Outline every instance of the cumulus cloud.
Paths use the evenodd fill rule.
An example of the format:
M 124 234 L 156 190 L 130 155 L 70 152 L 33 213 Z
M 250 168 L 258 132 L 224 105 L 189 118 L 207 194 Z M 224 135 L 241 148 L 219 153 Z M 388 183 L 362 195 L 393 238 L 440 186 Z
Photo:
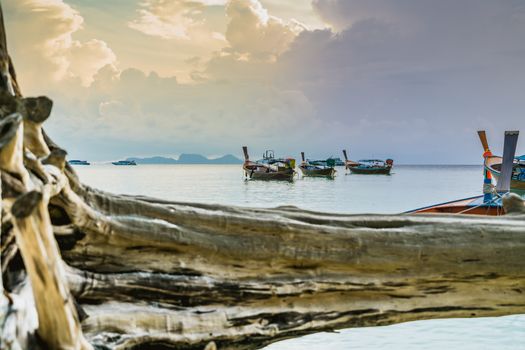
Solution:
M 43 32 L 42 37 L 35 38 L 21 26 L 12 29 L 24 40 L 18 41 L 21 49 L 31 48 L 31 63 L 17 52 L 13 55 L 25 88 L 27 76 L 42 77 L 42 84 L 38 86 L 37 93 L 48 93 L 55 101 L 54 115 L 47 124 L 48 131 L 73 152 L 82 148 L 89 159 L 105 159 L 138 153 L 140 147 L 153 150 L 157 147 L 175 152 L 188 151 L 223 153 L 239 150 L 242 143 L 286 148 L 292 142 L 308 137 L 318 128 L 314 107 L 302 91 L 287 87 L 283 89 L 272 84 L 272 64 L 266 57 L 280 54 L 296 35 L 289 25 L 267 14 L 257 1 L 248 0 L 229 3 L 228 18 L 230 29 L 249 32 L 247 37 L 230 38 L 214 30 L 208 33 L 231 48 L 227 51 L 219 50 L 217 56 L 210 61 L 207 57 L 189 55 L 186 64 L 204 71 L 195 71 L 193 84 L 182 84 L 173 76 L 160 76 L 154 71 L 147 73 L 135 68 L 122 68 L 115 64 L 117 59 L 105 42 L 99 39 L 84 41 L 75 40 L 74 34 L 82 29 L 83 21 L 81 14 L 62 2 L 49 0 L 37 6 L 35 0 L 23 4 L 34 6 L 26 8 L 11 0 L 8 18 L 15 20 L 21 18 L 34 24 L 32 31 Z M 220 1 L 212 0 L 204 2 L 182 2 L 190 12 L 180 11 L 172 2 L 150 1 L 147 9 L 160 14 L 162 9 L 170 8 L 181 16 L 194 16 L 185 34 L 194 35 L 192 25 L 200 26 L 199 12 L 204 6 L 221 5 Z M 59 82 L 50 84 L 34 66 L 36 54 L 45 57 Z M 248 45 L 245 40 L 260 40 L 261 49 Z M 62 39 L 56 51 L 49 51 L 50 43 Z M 250 61 L 237 60 L 240 54 L 250 54 Z M 240 17 L 245 9 L 248 19 L 244 22 Z M 181 34 L 171 27 L 166 33 Z M 40 14 L 32 10 L 46 8 Z M 42 25 L 47 25 L 51 31 L 43 30 Z M 52 57 L 63 60 L 59 65 Z
M 116 61 L 116 57 L 112 50 L 103 41 L 94 39 L 86 42 L 75 40 L 74 35 L 77 31 L 81 30 L 84 22 L 83 17 L 69 5 L 60 0 L 8 0 L 3 2 L 6 11 L 13 15 L 6 16 L 8 31 L 17 33 L 23 40 L 13 40 L 9 42 L 11 49 L 19 58 L 16 65 L 24 72 L 25 86 L 33 86 L 40 82 L 44 85 L 44 80 L 50 77 L 56 81 L 67 79 L 79 79 L 85 85 L 89 85 L 98 70 L 108 64 L 112 64 Z
M 201 81 L 203 77 L 201 73 L 195 72 L 204 68 L 203 64 L 196 65 L 197 60 L 192 59 L 198 56 L 198 62 L 202 63 L 210 59 L 217 52 L 228 46 L 224 33 L 226 25 L 226 18 L 224 14 L 225 0 L 184 0 L 178 1 L 156 0 L 141 0 L 136 10 L 134 20 L 126 22 L 126 26 L 136 33 L 129 33 L 134 39 L 138 51 L 147 51 L 143 56 L 149 56 L 147 61 L 135 59 L 132 66 L 147 70 L 157 71 L 163 75 L 177 75 L 180 81 L 189 82 Z M 144 35 L 135 35 L 139 32 Z M 161 53 L 154 52 L 159 49 Z
M 226 13 L 229 19 L 229 23 L 226 32 L 226 38 L 230 45 L 231 50 L 236 53 L 247 58 L 266 59 L 274 59 L 288 48 L 289 44 L 294 40 L 298 33 L 306 28 L 295 20 L 287 23 L 276 17 L 269 15 L 258 0 L 230 0 L 226 8 Z
M 216 154 L 234 152 L 243 144 L 275 148 L 281 153 L 294 152 L 299 146 L 312 155 L 335 154 L 342 146 L 350 148 L 356 157 L 394 157 L 401 162 L 470 162 L 478 160 L 479 147 L 473 130 L 487 128 L 492 136 L 506 128 L 519 129 L 525 104 L 523 96 L 525 48 L 525 8 L 516 1 L 467 0 L 463 1 L 401 0 L 397 1 L 315 0 L 312 7 L 331 29 L 313 30 L 271 14 L 256 0 L 144 1 L 140 9 L 149 13 L 151 27 L 141 14 L 134 22 L 148 37 L 138 35 L 148 46 L 144 62 L 154 60 L 156 52 L 176 51 L 192 78 L 190 83 L 183 77 L 156 70 L 154 66 L 118 65 L 114 54 L 101 38 L 78 40 L 75 35 L 85 26 L 81 14 L 59 0 L 8 0 L 7 18 L 10 30 L 21 40 L 9 40 L 23 89 L 51 71 L 58 83 L 43 80 L 36 93 L 46 93 L 55 99 L 55 114 L 46 127 L 67 149 L 83 151 L 84 158 L 105 159 L 131 155 L 166 154 L 190 151 Z M 129 39 L 129 23 L 124 20 L 120 24 Z M 203 51 L 189 50 L 189 44 L 207 48 Z M 133 51 L 134 58 L 140 59 L 140 51 Z
M 200 1 L 190 0 L 173 1 L 163 0 L 144 0 L 140 5 L 142 8 L 138 10 L 139 17 L 128 23 L 130 27 L 148 35 L 160 37 L 166 39 L 190 39 L 189 31 L 198 26 L 202 26 L 204 22 L 202 15 L 202 11 L 206 4 Z
M 104 66 L 114 64 L 117 59 L 115 54 L 103 40 L 92 39 L 83 43 L 78 41 L 74 41 L 69 49 L 67 56 L 69 61 L 68 70 L 68 74 L 74 77 L 79 77 L 84 85 L 92 84 L 94 75 Z
M 280 54 L 285 51 L 294 39 L 305 27 L 295 20 L 286 22 L 277 17 L 269 15 L 268 11 L 264 8 L 259 0 L 184 0 L 178 1 L 156 0 L 145 0 L 140 3 L 140 7 L 137 11 L 139 17 L 128 23 L 129 27 L 148 35 L 165 39 L 199 40 L 206 46 L 205 40 L 213 40 L 222 43 L 221 55 L 230 54 L 241 60 L 274 60 Z M 221 6 L 225 11 L 227 22 L 225 33 L 218 30 L 207 22 L 207 9 L 211 6 Z

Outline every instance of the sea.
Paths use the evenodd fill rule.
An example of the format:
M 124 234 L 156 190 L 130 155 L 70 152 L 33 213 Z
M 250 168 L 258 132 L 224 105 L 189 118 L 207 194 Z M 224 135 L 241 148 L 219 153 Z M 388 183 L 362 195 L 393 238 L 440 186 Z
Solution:
M 334 179 L 296 177 L 293 182 L 245 181 L 241 165 L 156 165 L 116 166 L 109 164 L 97 164 L 88 166 L 74 166 L 83 183 L 109 192 L 133 195 L 137 194 L 177 201 L 223 204 L 250 207 L 275 207 L 283 205 L 291 205 L 310 210 L 353 214 L 358 213 L 399 213 L 433 204 L 481 194 L 483 177 L 481 166 L 457 165 L 396 165 L 391 175 L 359 175 L 345 174 L 344 168 L 340 167 Z M 388 326 L 347 329 L 328 333 L 320 333 L 278 342 L 268 346 L 265 350 L 303 350 L 384 349 L 395 350 L 430 349 L 463 349 L 525 349 L 525 315 L 490 318 L 424 320 Z

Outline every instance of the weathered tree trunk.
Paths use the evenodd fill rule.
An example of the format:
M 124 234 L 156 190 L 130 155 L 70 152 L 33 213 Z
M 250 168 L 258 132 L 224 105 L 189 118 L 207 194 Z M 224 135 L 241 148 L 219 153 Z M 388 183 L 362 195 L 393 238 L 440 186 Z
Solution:
M 65 162 L 65 153 L 46 136 L 41 127 L 51 110 L 51 102 L 48 98 L 22 99 L 7 51 L 2 20 L 0 28 L 1 91 L 0 96 L 0 166 L 2 185 L 2 205 L 1 262 L 4 293 L 0 295 L 0 344 L 2 349 L 21 349 L 40 344 L 55 349 L 158 349 L 255 349 L 278 340 L 320 331 L 351 327 L 384 325 L 413 320 L 450 317 L 498 316 L 525 312 L 525 214 L 522 200 L 509 198 L 509 206 L 516 214 L 497 218 L 458 216 L 364 215 L 343 215 L 312 212 L 291 207 L 256 209 L 162 201 L 150 198 L 113 195 L 84 186 Z

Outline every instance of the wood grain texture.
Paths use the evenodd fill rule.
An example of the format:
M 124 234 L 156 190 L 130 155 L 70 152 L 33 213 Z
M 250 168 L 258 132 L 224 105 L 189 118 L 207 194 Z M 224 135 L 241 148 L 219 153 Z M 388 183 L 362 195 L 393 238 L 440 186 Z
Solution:
M 47 348 L 58 349 L 257 349 L 276 341 L 317 332 L 350 327 L 377 326 L 422 319 L 495 316 L 525 313 L 525 211 L 522 199 L 510 196 L 503 201 L 509 215 L 497 218 L 454 215 L 344 215 L 307 211 L 292 207 L 261 209 L 167 201 L 147 197 L 114 195 L 85 186 L 65 160 L 66 152 L 53 142 L 42 128 L 52 109 L 52 101 L 46 97 L 22 98 L 12 63 L 8 55 L 2 16 L 0 11 L 0 123 L 1 221 L 0 348 L 5 349 Z

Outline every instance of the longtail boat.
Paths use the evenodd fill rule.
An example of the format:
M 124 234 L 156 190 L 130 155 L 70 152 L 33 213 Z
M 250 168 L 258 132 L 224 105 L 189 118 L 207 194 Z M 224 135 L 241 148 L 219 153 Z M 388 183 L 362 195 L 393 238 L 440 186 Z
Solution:
M 393 159 L 387 159 L 386 161 L 375 159 L 366 159 L 364 160 L 359 160 L 358 165 L 347 167 L 351 172 L 355 174 L 380 174 L 389 175 L 393 166 Z
M 295 159 L 291 158 L 279 159 L 275 159 L 273 151 L 267 150 L 263 155 L 263 159 L 255 162 L 249 160 L 248 150 L 246 146 L 243 146 L 243 151 L 245 160 L 243 166 L 244 174 L 246 178 L 256 180 L 281 180 L 292 181 L 295 174 Z
M 334 169 L 335 165 L 335 159 L 329 158 L 325 161 L 326 166 L 319 165 L 315 165 L 311 163 L 307 160 L 305 158 L 304 152 L 301 152 L 302 161 L 299 167 L 303 177 L 327 177 L 332 178 L 336 175 L 336 170 Z
M 343 150 L 344 160 L 345 158 L 344 165 L 346 170 L 348 170 L 352 167 L 360 165 L 359 164 L 359 163 L 348 159 L 347 152 L 346 150 Z
M 506 131 L 503 157 L 499 157 L 498 178 L 497 184 L 494 188 L 491 178 L 495 175 L 487 165 L 487 160 L 493 157 L 488 146 L 485 131 L 479 131 L 478 134 L 484 149 L 483 156 L 485 160 L 483 195 L 456 200 L 429 206 L 409 211 L 408 213 L 414 214 L 433 213 L 443 213 L 464 214 L 497 216 L 505 213 L 502 203 L 503 195 L 511 191 L 523 196 L 525 193 L 516 188 L 512 188 L 512 180 L 515 175 L 516 166 L 514 160 L 516 159 L 520 160 L 522 157 L 515 158 L 515 153 L 519 132 L 517 131 Z

